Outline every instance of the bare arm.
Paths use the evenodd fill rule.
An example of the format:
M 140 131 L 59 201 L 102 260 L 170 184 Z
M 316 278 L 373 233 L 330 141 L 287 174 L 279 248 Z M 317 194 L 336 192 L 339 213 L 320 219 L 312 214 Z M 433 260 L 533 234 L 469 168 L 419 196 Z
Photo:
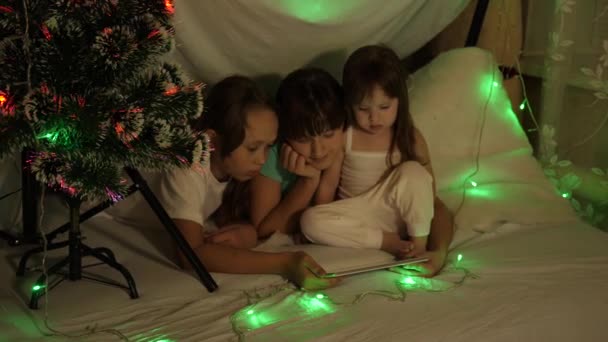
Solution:
M 453 238 L 454 230 L 454 218 L 447 207 L 442 200 L 435 196 L 434 201 L 434 216 L 431 222 L 431 226 L 427 244 L 427 256 L 430 260 L 421 264 L 418 270 L 423 276 L 434 276 L 442 269 L 445 264 L 449 246 Z M 433 192 L 436 192 L 435 181 L 428 149 L 423 137 L 417 129 L 416 132 L 416 148 L 417 154 L 421 162 L 433 177 Z
M 202 227 L 197 223 L 191 221 L 178 219 L 174 221 L 188 243 L 193 249 L 197 256 L 209 271 L 216 272 L 250 274 L 275 274 L 283 276 L 293 282 L 298 286 L 308 289 L 319 289 L 334 285 L 339 281 L 335 280 L 317 278 L 311 271 L 312 270 L 318 274 L 326 273 L 310 256 L 303 252 L 267 253 L 234 248 L 217 244 L 208 244 L 204 242 Z M 178 250 L 179 265 L 188 270 L 191 266 L 183 254 Z
M 449 246 L 453 238 L 454 230 L 454 225 L 453 216 L 449 211 L 449 210 L 442 200 L 435 196 L 434 207 L 434 217 L 431 223 L 431 229 L 427 245 L 427 249 L 432 252 L 437 252 L 442 255 L 444 260 L 447 254 Z
M 344 153 L 341 151 L 332 165 L 326 170 L 322 173 L 318 189 L 314 197 L 313 205 L 317 205 L 333 202 L 335 198 L 337 189 L 339 184 L 341 173 L 342 164 L 344 157 Z
M 203 228 L 197 223 L 191 221 L 175 219 L 174 221 L 184 236 L 186 240 L 209 271 L 215 272 L 234 273 L 258 273 L 283 274 L 288 260 L 286 254 L 258 253 L 243 249 L 237 249 L 217 244 L 205 244 L 203 237 Z M 178 248 L 178 255 L 180 266 L 188 270 L 191 266 L 183 254 Z
M 299 177 L 293 186 L 283 199 L 281 196 L 281 191 L 279 183 L 263 175 L 259 175 L 251 181 L 251 216 L 252 222 L 257 229 L 259 237 L 267 237 L 276 231 L 288 234 L 294 233 L 297 228 L 301 212 L 308 207 L 318 185 L 319 178 Z
M 432 277 L 439 273 L 445 264 L 449 246 L 453 237 L 453 218 L 447 207 L 440 199 L 436 197 L 434 206 L 435 214 L 431 224 L 431 229 L 427 244 L 427 252 L 420 256 L 428 257 L 428 261 L 420 264 L 412 265 L 409 269 L 415 272 L 414 274 L 418 276 Z M 407 257 L 412 255 L 405 254 L 402 258 Z
M 431 230 L 427 246 L 429 251 L 436 251 L 440 252 L 445 256 L 453 237 L 453 217 L 446 205 L 436 195 L 436 184 L 430 156 L 426 142 L 421 133 L 416 128 L 416 152 L 423 165 L 431 175 L 433 179 L 434 207 L 434 217 L 431 223 Z
M 419 161 L 425 168 L 429 172 L 433 179 L 433 184 L 432 182 L 434 196 L 436 196 L 436 187 L 434 174 L 431 161 L 430 154 L 428 150 L 428 147 L 424 138 L 420 131 L 417 129 L 415 129 L 415 152 Z

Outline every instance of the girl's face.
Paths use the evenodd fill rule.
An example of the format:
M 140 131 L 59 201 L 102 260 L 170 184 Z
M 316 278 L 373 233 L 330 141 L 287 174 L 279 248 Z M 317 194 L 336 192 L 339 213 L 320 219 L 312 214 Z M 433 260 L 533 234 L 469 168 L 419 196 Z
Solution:
M 319 135 L 311 137 L 305 137 L 298 139 L 288 139 L 287 141 L 294 150 L 305 158 L 307 163 L 319 170 L 325 170 L 332 164 L 339 152 L 343 147 L 343 127 L 338 127 L 337 129 L 326 131 Z
M 352 108 L 358 128 L 371 135 L 382 135 L 391 132 L 392 127 L 396 120 L 397 116 L 399 102 L 398 98 L 388 96 L 381 87 L 375 85 L 370 93 L 366 95 L 363 100 Z
M 222 160 L 223 170 L 225 174 L 239 181 L 246 181 L 257 175 L 265 162 L 267 158 L 269 149 L 276 140 L 278 127 L 278 121 L 275 112 L 270 109 L 262 107 L 259 107 L 248 110 L 247 115 L 247 125 L 245 128 L 245 136 L 243 142 L 234 150 Z

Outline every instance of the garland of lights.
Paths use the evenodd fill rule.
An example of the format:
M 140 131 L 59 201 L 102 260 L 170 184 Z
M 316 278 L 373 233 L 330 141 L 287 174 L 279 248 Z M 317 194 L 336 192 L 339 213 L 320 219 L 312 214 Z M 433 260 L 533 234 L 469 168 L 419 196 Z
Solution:
M 264 289 L 244 292 L 248 305 L 230 315 L 230 321 L 234 332 L 240 340 L 245 338 L 245 334 L 256 329 L 241 329 L 240 324 L 243 320 L 251 322 L 257 320 L 261 328 L 264 326 L 261 321 L 264 314 L 263 306 L 264 302 L 285 292 L 290 291 L 279 302 L 291 300 L 296 300 L 300 306 L 309 311 L 321 311 L 324 316 L 335 311 L 335 307 L 345 307 L 355 305 L 359 303 L 369 296 L 381 296 L 393 301 L 405 301 L 408 293 L 413 291 L 438 292 L 448 291 L 461 285 L 468 279 L 474 279 L 478 277 L 465 268 L 458 266 L 463 256 L 459 254 L 456 263 L 447 269 L 464 272 L 460 280 L 451 283 L 449 287 L 441 289 L 434 288 L 436 280 L 413 276 L 406 274 L 393 282 L 397 291 L 375 290 L 367 291 L 357 295 L 350 302 L 340 302 L 330 299 L 325 293 L 317 292 L 295 291 L 292 285 L 286 284 L 268 287 Z M 97 331 L 95 327 L 91 328 L 87 327 L 88 332 L 77 336 L 71 336 L 52 329 L 47 325 L 48 329 L 55 333 L 50 336 L 81 337 L 103 332 L 114 334 L 125 340 L 129 339 L 115 329 L 106 329 Z M 138 109 L 131 112 L 135 118 L 132 133 L 126 134 L 123 126 L 117 125 L 116 132 L 126 144 L 137 137 L 138 125 L 137 127 Z M 197 146 L 198 153 L 202 153 L 204 161 L 208 158 L 208 149 L 204 147 L 210 145 L 206 136 L 202 146 Z M 471 179 L 478 170 L 465 179 L 465 185 L 469 184 L 473 187 L 477 187 L 478 183 Z M 57 134 L 50 136 L 38 136 L 42 139 L 60 139 L 60 132 L 54 132 Z M 0 93 L 0 105 L 7 104 L 9 100 L 5 94 Z M 518 108 L 523 111 L 527 108 L 528 101 L 526 97 Z M 284 324 L 291 320 L 286 319 L 277 321 L 269 322 L 269 325 Z M 167 133 L 161 129 L 157 143 L 163 145 L 162 135 Z M 394 273 L 403 274 L 403 268 L 395 268 L 388 270 Z M 499 83 L 492 79 L 491 88 L 497 87 Z M 172 95 L 175 90 L 169 89 L 165 95 Z M 463 202 L 467 186 L 463 190 Z M 41 288 L 33 288 L 34 292 Z M 171 1 L 166 2 L 172 7 Z
M 332 299 L 323 292 L 296 291 L 291 284 L 278 285 L 251 291 L 244 291 L 248 304 L 231 315 L 230 320 L 233 331 L 240 341 L 244 340 L 247 333 L 272 326 L 284 325 L 297 320 L 298 317 L 273 317 L 272 307 L 264 306 L 265 301 L 278 296 L 285 291 L 289 291 L 271 305 L 274 306 L 288 306 L 292 301 L 298 308 L 314 318 L 325 317 L 333 313 L 340 307 L 346 307 L 355 305 L 361 302 L 368 296 L 377 296 L 384 297 L 391 301 L 405 301 L 409 292 L 444 292 L 459 287 L 468 279 L 478 279 L 476 275 L 460 265 L 463 258 L 460 253 L 456 261 L 445 270 L 449 272 L 453 270 L 462 272 L 460 279 L 452 282 L 443 281 L 415 276 L 405 267 L 390 268 L 388 271 L 404 276 L 394 280 L 396 291 L 380 290 L 371 290 L 355 295 L 351 301 L 340 302 Z M 437 286 L 442 284 L 450 284 L 446 286 Z

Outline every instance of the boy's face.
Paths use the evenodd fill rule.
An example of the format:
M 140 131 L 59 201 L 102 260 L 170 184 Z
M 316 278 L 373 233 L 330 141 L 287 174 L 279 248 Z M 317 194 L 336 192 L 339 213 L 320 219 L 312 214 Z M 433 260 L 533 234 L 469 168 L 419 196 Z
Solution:
M 312 166 L 321 171 L 327 169 L 334 162 L 335 158 L 343 148 L 343 127 L 339 127 L 333 130 L 328 130 L 319 135 L 297 139 L 287 139 L 288 144 L 299 154 L 306 158 L 307 163 Z

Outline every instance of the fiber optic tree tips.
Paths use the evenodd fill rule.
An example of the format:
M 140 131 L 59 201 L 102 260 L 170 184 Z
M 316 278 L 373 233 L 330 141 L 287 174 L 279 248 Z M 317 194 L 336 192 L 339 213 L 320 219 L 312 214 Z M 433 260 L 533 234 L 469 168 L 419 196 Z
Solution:
M 202 112 L 202 86 L 183 79 L 176 66 L 162 61 L 162 57 L 171 49 L 174 32 L 170 20 L 174 12 L 173 2 L 168 0 L 127 1 L 123 0 L 64 0 L 52 1 L 30 0 L 3 0 L 0 6 L 0 156 L 26 148 L 34 150 L 28 157 L 27 162 L 38 180 L 74 196 L 86 199 L 120 199 L 127 190 L 126 180 L 121 177 L 123 167 L 157 170 L 173 167 L 188 167 L 199 163 L 208 150 L 207 142 L 200 133 L 191 130 L 190 125 Z

